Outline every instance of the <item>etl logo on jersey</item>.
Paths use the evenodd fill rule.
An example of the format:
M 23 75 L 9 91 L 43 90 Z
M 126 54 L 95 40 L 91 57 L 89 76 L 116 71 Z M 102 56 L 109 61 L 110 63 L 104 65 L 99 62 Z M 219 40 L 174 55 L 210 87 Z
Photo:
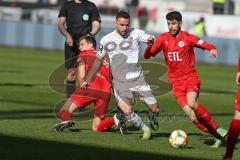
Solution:
M 168 57 L 169 61 L 182 61 L 182 60 L 179 56 L 179 52 L 168 52 Z

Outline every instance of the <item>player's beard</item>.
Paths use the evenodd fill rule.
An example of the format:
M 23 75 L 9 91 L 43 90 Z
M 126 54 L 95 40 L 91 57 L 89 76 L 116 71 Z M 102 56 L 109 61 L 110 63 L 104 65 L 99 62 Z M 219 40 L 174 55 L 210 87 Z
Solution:
M 126 31 L 125 31 L 121 33 L 123 34 L 121 35 L 126 36 L 128 32 Z
M 118 30 L 118 33 L 122 36 L 126 36 L 128 34 L 128 30 L 124 31 L 122 31 Z
M 173 37 L 177 37 L 179 34 L 181 30 L 181 28 L 178 28 L 178 30 L 170 30 L 170 32 Z

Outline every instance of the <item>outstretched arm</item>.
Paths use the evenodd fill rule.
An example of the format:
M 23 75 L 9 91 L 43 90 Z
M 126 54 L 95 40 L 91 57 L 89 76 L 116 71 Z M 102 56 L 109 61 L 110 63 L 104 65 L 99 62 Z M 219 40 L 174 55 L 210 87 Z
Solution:
M 191 35 L 191 40 L 192 38 L 194 47 L 200 48 L 204 50 L 208 50 L 210 53 L 210 57 L 212 58 L 216 58 L 218 54 L 218 53 L 215 46 L 212 44 L 202 40 L 198 37 L 193 35 Z
M 218 53 L 216 49 L 213 49 L 209 51 L 210 53 L 210 57 L 213 58 L 217 58 Z
M 157 55 L 157 53 L 161 51 L 162 49 L 162 39 L 160 35 L 155 42 L 153 44 L 149 43 L 148 42 L 148 47 L 145 49 L 144 54 L 144 58 L 149 59 L 152 55 L 153 57 Z

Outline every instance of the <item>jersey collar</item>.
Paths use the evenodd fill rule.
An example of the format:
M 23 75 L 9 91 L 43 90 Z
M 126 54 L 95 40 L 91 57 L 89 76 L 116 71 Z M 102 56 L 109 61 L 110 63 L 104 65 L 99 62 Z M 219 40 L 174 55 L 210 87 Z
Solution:
M 92 52 L 96 51 L 93 49 L 87 49 L 89 50 L 80 51 L 80 53 Z

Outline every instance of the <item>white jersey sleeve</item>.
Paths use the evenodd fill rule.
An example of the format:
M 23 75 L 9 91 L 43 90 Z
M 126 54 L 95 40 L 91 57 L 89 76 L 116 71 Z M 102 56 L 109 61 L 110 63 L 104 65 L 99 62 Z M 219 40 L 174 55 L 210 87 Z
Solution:
M 100 41 L 99 47 L 97 53 L 101 58 L 102 56 L 102 58 L 106 56 L 107 52 L 105 46 L 104 48 L 105 44 L 105 38 L 103 37 Z
M 155 37 L 152 35 L 150 35 L 145 32 L 146 31 L 140 30 L 138 28 L 137 32 L 138 30 L 138 38 L 140 42 L 147 42 L 147 39 L 150 37 Z

